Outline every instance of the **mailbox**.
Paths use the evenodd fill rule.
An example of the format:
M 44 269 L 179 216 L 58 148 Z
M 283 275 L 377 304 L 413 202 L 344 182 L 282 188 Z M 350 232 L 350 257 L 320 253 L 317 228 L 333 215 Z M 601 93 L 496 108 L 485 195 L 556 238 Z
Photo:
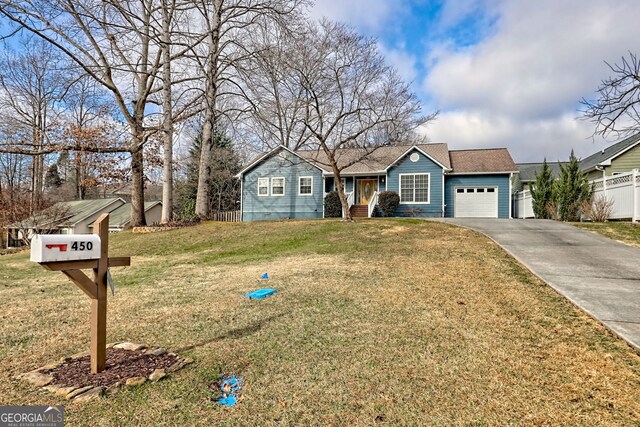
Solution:
M 95 234 L 50 235 L 41 235 L 35 234 L 31 241 L 31 261 L 40 263 L 66 261 L 86 260 L 99 259 L 101 254 L 101 241 L 99 236 Z

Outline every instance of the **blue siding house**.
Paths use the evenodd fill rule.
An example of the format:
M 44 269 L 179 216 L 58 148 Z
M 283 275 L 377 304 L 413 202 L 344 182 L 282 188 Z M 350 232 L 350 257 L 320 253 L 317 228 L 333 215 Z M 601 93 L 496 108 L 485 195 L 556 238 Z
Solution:
M 381 147 L 366 153 L 359 149 L 343 149 L 338 152 L 337 159 L 341 177 L 353 216 L 370 216 L 377 202 L 378 194 L 383 191 L 394 191 L 401 197 L 395 216 L 430 217 L 480 217 L 509 218 L 511 210 L 511 176 L 517 169 L 507 149 L 449 150 L 446 143 L 407 146 L 395 146 Z M 289 218 L 322 218 L 324 196 L 337 188 L 334 174 L 324 154 L 318 151 L 292 151 L 284 147 L 279 147 L 260 156 L 244 168 L 237 176 L 241 181 L 242 192 L 241 207 L 243 221 L 270 220 Z

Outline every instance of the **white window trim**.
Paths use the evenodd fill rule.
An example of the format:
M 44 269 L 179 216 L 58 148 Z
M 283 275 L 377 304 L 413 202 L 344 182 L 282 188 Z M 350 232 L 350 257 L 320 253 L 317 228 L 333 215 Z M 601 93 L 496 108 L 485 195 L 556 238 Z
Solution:
M 286 193 L 286 181 L 284 177 L 272 177 L 271 180 L 271 187 L 270 185 L 271 192 L 271 196 L 277 197 L 281 197 L 285 195 Z M 282 194 L 274 194 L 273 191 L 273 186 L 274 180 L 278 180 L 276 179 L 281 179 L 283 184 L 282 187 L 283 189 Z
M 301 196 L 312 196 L 313 194 L 313 176 L 300 176 L 298 179 L 298 195 Z M 309 193 L 301 193 L 301 180 L 304 179 L 309 179 L 311 180 L 310 189 L 311 187 L 311 192 Z
M 270 186 L 269 178 L 267 177 L 260 177 L 262 178 L 258 178 L 257 185 L 258 189 L 257 190 L 258 197 L 267 197 L 269 196 Z M 267 194 L 260 194 L 260 186 L 261 188 L 260 182 L 262 181 L 266 181 Z
M 401 184 L 403 176 L 427 176 L 427 202 L 403 202 L 401 198 L 400 204 L 403 205 L 426 205 L 430 204 L 431 184 L 430 173 L 407 173 L 403 174 L 399 174 L 398 179 L 398 193 L 401 197 Z M 413 199 L 415 201 L 415 180 L 414 178 Z

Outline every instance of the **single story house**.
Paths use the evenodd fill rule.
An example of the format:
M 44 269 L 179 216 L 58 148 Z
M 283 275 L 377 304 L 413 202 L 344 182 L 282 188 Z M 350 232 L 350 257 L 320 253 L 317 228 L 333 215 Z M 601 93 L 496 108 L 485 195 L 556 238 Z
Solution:
M 438 217 L 480 217 L 509 218 L 511 210 L 511 176 L 518 170 L 507 149 L 450 150 L 444 142 L 408 146 L 384 146 L 367 153 L 362 149 L 342 149 L 337 152 L 337 159 L 343 184 L 354 216 L 370 216 L 380 191 L 394 191 L 400 195 L 400 204 L 395 216 Z M 286 218 L 324 218 L 324 196 L 336 188 L 334 174 L 323 151 L 294 151 L 281 146 L 259 156 L 240 171 L 237 176 L 241 181 L 241 209 L 242 221 L 272 220 Z
M 131 203 L 126 203 L 109 213 L 109 231 L 114 232 L 121 231 L 129 227 L 131 219 Z M 162 202 L 158 201 L 144 202 L 145 216 L 146 223 L 150 225 L 158 223 L 161 221 L 162 211 Z M 93 231 L 93 222 L 89 226 Z

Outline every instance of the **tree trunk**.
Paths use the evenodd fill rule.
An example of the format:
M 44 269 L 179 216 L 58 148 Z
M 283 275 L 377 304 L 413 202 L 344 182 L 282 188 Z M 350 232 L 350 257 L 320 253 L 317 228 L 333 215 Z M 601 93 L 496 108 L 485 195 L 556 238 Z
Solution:
M 212 160 L 214 144 L 214 136 L 216 120 L 216 102 L 218 86 L 217 73 L 222 6 L 222 0 L 213 0 L 213 7 L 215 16 L 210 28 L 208 40 L 209 50 L 205 80 L 205 95 L 204 99 L 205 109 L 205 120 L 202 132 L 202 138 L 198 178 L 198 182 L 195 212 L 201 219 L 208 219 L 211 214 L 211 200 Z
M 163 14 L 161 43 L 163 62 L 163 180 L 162 211 L 161 222 L 166 223 L 172 220 L 173 212 L 173 125 L 172 102 L 171 71 L 170 32 L 171 19 L 168 2 L 163 0 L 162 4 Z
M 131 226 L 134 227 L 147 225 L 144 213 L 144 160 L 142 144 L 138 141 L 139 136 L 135 135 L 134 138 L 134 142 L 131 153 L 131 169 L 132 173 L 131 186 Z
M 345 192 L 345 190 L 342 184 L 340 173 L 340 171 L 337 167 L 335 161 L 332 161 L 332 167 L 334 174 L 334 179 L 337 185 L 336 186 L 341 203 L 343 215 L 342 216 L 345 221 L 353 221 L 351 216 L 347 198 Z

